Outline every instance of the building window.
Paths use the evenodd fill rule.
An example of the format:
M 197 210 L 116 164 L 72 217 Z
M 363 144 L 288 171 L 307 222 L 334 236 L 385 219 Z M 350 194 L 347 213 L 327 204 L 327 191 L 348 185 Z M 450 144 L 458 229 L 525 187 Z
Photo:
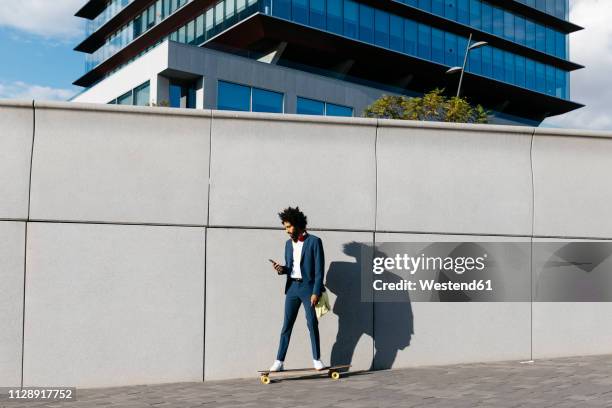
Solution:
M 195 43 L 197 44 L 201 44 L 204 40 L 204 14 L 201 14 L 196 20 L 196 36 Z
M 185 27 L 186 27 L 186 43 L 191 44 L 194 42 L 195 38 L 195 20 L 191 20 Z
M 293 20 L 300 23 L 308 24 L 308 0 L 293 0 L 292 3 L 293 7 L 292 8 L 292 12 Z
M 470 24 L 470 9 L 469 0 L 457 0 L 457 21 L 461 23 L 466 25 Z
M 133 94 L 134 101 L 134 105 L 141 106 L 149 106 L 150 102 L 150 83 L 148 80 L 147 82 L 134 89 L 134 96 Z
M 326 106 L 326 115 L 329 116 L 345 116 L 349 117 L 353 116 L 353 108 L 345 106 L 335 104 L 327 103 Z
M 115 99 L 115 104 L 124 105 L 132 105 L 132 91 L 130 91 L 122 95 Z
M 534 60 L 526 59 L 525 64 L 525 71 L 526 87 L 529 89 L 535 89 L 536 87 L 536 77 L 535 64 Z
M 310 0 L 310 21 L 311 25 L 318 28 L 325 29 L 325 0 Z
M 148 81 L 141 85 L 127 92 L 115 99 L 111 100 L 108 104 L 128 105 L 147 106 L 151 105 L 150 104 L 150 82 Z
M 277 92 L 256 88 L 252 88 L 252 112 L 260 112 L 283 113 L 283 94 Z
M 493 68 L 492 53 L 493 49 L 490 47 L 484 47 L 486 48 L 482 48 L 482 64 L 481 66 L 482 74 L 488 77 L 492 77 L 493 75 Z
M 342 0 L 327 0 L 327 30 L 338 34 L 342 34 L 343 21 L 342 20 Z
M 445 47 L 445 42 L 444 38 L 445 36 L 444 32 L 438 29 L 432 28 L 431 32 L 432 44 L 432 60 L 439 63 L 444 64 L 445 59 L 445 55 L 444 51 Z
M 431 5 L 431 9 L 432 13 L 440 16 L 444 16 L 445 2 L 445 0 L 432 0 Z
M 389 13 L 379 10 L 375 10 L 375 44 L 387 48 L 389 47 Z
M 458 53 L 457 51 L 458 47 L 457 40 L 457 36 L 451 33 L 446 32 L 445 37 L 445 55 L 444 60 L 445 64 L 452 67 L 458 65 L 458 61 L 457 57 Z
M 402 52 L 404 44 L 403 45 L 404 33 L 404 20 L 400 17 L 394 15 L 390 15 L 390 48 L 397 51 Z
M 218 88 L 218 109 L 222 110 L 245 111 L 250 111 L 250 87 L 233 83 L 223 81 L 219 81 Z
M 502 81 L 504 80 L 504 51 L 494 48 L 493 51 L 493 78 Z
M 274 16 L 276 16 L 287 19 L 291 19 L 291 0 L 274 0 L 273 5 L 272 12 Z
M 468 69 L 471 72 L 477 74 L 481 74 L 482 72 L 481 65 L 482 67 L 482 50 L 483 49 L 479 48 L 477 49 L 473 49 L 473 50 L 469 52 Z
M 417 55 L 417 40 L 418 36 L 417 27 L 417 23 L 411 20 L 404 20 L 404 53 L 415 56 Z
M 344 35 L 351 38 L 357 38 L 358 11 L 358 4 L 353 1 L 349 0 L 344 0 Z
M 218 86 L 218 109 L 223 110 L 283 113 L 284 101 L 284 94 L 277 92 L 248 86 L 220 80 Z
M 297 97 L 297 108 L 296 112 L 299 114 L 309 115 L 330 116 L 353 116 L 353 108 L 346 106 L 336 104 L 328 103 L 322 101 L 301 97 Z
M 215 25 L 218 25 L 222 23 L 224 18 L 224 4 L 222 0 L 221 2 L 217 3 L 215 7 Z
M 445 10 L 445 17 L 451 20 L 455 21 L 457 18 L 457 11 L 456 0 L 445 0 L 446 5 Z
M 420 8 L 427 11 L 431 11 L 432 5 L 432 0 L 418 0 L 418 8 Z
M 515 56 L 515 81 L 516 85 L 523 87 L 525 87 L 526 82 L 525 79 L 526 72 L 525 67 L 525 57 L 519 56 Z
M 508 52 L 504 52 L 504 81 L 511 84 L 515 84 L 515 63 L 514 54 Z
M 480 0 L 470 0 L 469 10 L 470 12 L 470 25 L 478 29 L 482 28 L 481 8 L 481 4 L 482 4 Z
M 359 7 L 359 39 L 370 43 L 374 43 L 374 9 L 366 5 L 360 4 Z
M 497 35 L 498 36 L 503 37 L 504 33 L 504 12 L 501 8 L 493 7 L 493 34 Z
M 493 32 L 493 11 L 492 6 L 488 5 L 487 3 L 483 3 L 482 6 L 482 25 L 483 31 L 491 33 Z
M 169 94 L 169 106 L 175 108 L 183 108 L 196 109 L 196 89 L 195 82 L 183 82 L 173 81 L 170 83 Z
M 320 101 L 301 97 L 297 97 L 297 108 L 296 112 L 299 114 L 310 115 L 321 115 L 321 116 L 325 114 L 325 102 Z
M 418 24 L 418 56 L 425 59 L 431 59 L 431 27 L 424 24 Z

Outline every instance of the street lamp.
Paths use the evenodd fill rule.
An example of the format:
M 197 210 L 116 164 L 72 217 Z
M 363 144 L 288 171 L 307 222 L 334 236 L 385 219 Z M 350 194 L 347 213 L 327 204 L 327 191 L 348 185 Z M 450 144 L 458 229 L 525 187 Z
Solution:
M 470 33 L 465 53 L 463 65 L 462 67 L 453 67 L 446 71 L 446 74 L 452 74 L 460 71 L 461 73 L 458 87 L 457 92 L 457 97 L 461 96 L 460 95 L 462 82 L 467 62 L 468 55 L 471 50 L 487 45 L 488 43 L 484 41 L 477 42 L 473 44 L 471 43 L 472 37 L 472 33 Z

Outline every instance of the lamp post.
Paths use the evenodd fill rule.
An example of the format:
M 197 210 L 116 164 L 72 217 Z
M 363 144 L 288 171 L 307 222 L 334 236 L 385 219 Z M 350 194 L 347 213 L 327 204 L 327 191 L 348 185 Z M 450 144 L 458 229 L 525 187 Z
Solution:
M 477 42 L 473 44 L 471 43 L 472 39 L 472 33 L 470 33 L 465 53 L 464 60 L 462 67 L 455 66 L 447 70 L 446 74 L 452 74 L 460 71 L 461 73 L 458 87 L 457 92 L 457 97 L 461 96 L 460 95 L 463 78 L 467 62 L 468 55 L 471 50 L 487 45 L 488 43 L 484 41 Z

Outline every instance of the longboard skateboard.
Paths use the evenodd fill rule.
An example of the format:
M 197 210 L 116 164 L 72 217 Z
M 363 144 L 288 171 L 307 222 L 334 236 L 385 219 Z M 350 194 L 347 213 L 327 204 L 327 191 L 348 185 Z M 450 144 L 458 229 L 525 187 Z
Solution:
M 343 369 L 347 369 L 351 367 L 351 365 L 337 365 L 335 366 L 331 366 L 325 367 L 319 370 L 312 368 L 307 368 L 291 369 L 279 371 L 262 370 L 258 371 L 260 375 L 260 380 L 262 384 L 269 384 L 271 380 L 270 379 L 271 376 L 278 376 L 282 377 L 295 374 L 304 373 L 311 373 L 314 375 L 318 375 L 322 374 L 327 373 L 327 376 L 333 380 L 338 380 L 341 375 L 339 370 Z

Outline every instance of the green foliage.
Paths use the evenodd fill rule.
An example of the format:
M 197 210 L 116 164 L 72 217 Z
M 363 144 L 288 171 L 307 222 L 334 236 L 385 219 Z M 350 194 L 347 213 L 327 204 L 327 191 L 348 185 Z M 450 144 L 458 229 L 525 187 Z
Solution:
M 435 89 L 421 97 L 393 96 L 384 95 L 375 101 L 364 110 L 363 117 L 375 118 L 448 122 L 469 123 L 488 123 L 488 112 L 480 105 L 472 106 L 466 99 L 459 97 L 447 97 L 443 95 L 443 89 Z
M 164 99 L 164 100 L 159 101 L 159 103 L 154 103 L 156 102 L 151 103 L 150 106 L 155 107 L 170 107 L 170 105 L 168 101 Z

